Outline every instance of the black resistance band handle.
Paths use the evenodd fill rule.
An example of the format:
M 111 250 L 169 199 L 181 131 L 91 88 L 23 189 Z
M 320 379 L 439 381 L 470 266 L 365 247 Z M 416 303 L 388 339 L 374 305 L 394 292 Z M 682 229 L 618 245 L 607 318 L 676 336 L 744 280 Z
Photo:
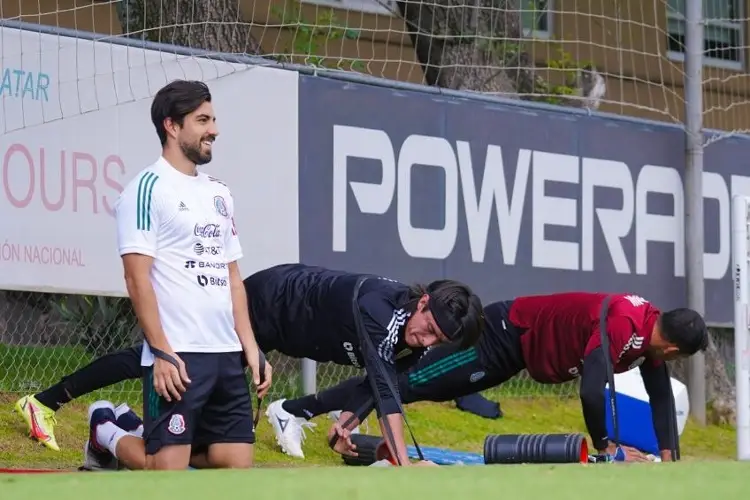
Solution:
M 619 431 L 617 407 L 613 364 L 611 358 L 609 337 L 607 331 L 607 317 L 609 304 L 611 297 L 607 295 L 602 304 L 600 316 L 600 324 L 601 344 L 604 356 L 605 363 L 607 371 L 607 376 L 609 387 L 609 401 L 613 420 L 614 442 L 618 448 L 620 444 L 619 437 Z
M 409 432 L 418 454 L 420 460 L 424 460 L 424 456 L 421 449 L 418 444 L 406 417 L 404 410 L 397 392 L 384 368 L 383 363 L 372 343 L 372 340 L 365 330 L 362 319 L 358 301 L 359 291 L 364 283 L 369 278 L 365 277 L 361 277 L 355 285 L 352 301 L 353 312 L 355 323 L 355 327 L 360 345 L 362 350 L 367 349 L 372 351 L 377 362 L 375 368 L 380 371 L 391 393 L 395 399 L 400 413 Z M 377 405 L 382 408 L 382 401 L 375 381 L 372 373 L 368 373 L 368 377 L 375 400 Z M 387 418 L 383 418 L 383 423 L 385 428 L 386 434 L 385 438 L 389 440 L 392 450 L 396 450 L 394 435 Z M 363 412 L 373 402 L 369 401 L 364 405 L 344 425 L 345 428 L 352 423 L 354 418 Z M 338 435 L 335 433 L 329 442 L 329 446 L 333 448 L 338 440 Z M 396 456 L 397 465 L 402 465 L 400 458 Z

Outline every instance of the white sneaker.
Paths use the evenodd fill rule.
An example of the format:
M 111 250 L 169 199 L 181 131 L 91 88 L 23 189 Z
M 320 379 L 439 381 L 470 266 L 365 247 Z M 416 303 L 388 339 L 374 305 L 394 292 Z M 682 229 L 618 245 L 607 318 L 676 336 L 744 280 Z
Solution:
M 87 439 L 84 445 L 84 463 L 78 470 L 93 471 L 117 471 L 119 468 L 119 461 L 110 454 L 105 455 L 95 452 Z
M 88 410 L 89 430 L 89 437 L 84 446 L 84 461 L 82 469 L 91 471 L 104 470 L 117 470 L 118 466 L 118 460 L 106 449 L 99 444 L 96 437 L 97 427 L 107 422 L 115 423 L 116 419 L 114 411 L 114 406 L 110 401 L 101 400 L 90 405 Z
M 337 422 L 340 418 L 341 412 L 342 414 L 341 410 L 336 410 L 328 413 L 329 418 L 335 422 Z M 351 434 L 359 434 L 360 430 L 359 426 L 356 426 L 352 431 L 351 429 Z
M 303 418 L 294 416 L 283 409 L 282 405 L 285 399 L 280 399 L 269 404 L 265 413 L 274 430 L 276 441 L 284 453 L 297 458 L 305 458 L 302 449 L 302 443 L 305 439 L 305 428 L 311 428 L 317 425 Z

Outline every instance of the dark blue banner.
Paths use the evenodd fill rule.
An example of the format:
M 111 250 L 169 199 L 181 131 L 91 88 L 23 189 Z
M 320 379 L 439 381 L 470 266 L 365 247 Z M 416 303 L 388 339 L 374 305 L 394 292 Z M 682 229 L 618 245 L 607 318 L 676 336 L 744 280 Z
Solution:
M 685 141 L 683 131 L 671 126 L 478 102 L 303 76 L 300 81 L 300 261 L 379 274 L 409 282 L 448 277 L 468 282 L 486 302 L 522 295 L 577 290 L 638 293 L 665 309 L 685 305 L 684 188 Z M 730 217 L 731 195 L 750 193 L 750 168 L 750 141 L 726 138 L 705 149 L 704 202 L 706 226 L 705 262 L 707 319 L 715 324 L 732 322 Z

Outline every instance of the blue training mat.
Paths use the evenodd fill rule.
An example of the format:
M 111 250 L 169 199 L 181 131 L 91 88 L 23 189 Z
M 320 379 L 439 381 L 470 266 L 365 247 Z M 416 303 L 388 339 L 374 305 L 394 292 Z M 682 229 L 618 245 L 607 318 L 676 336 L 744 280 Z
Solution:
M 454 465 L 458 464 L 473 465 L 484 465 L 484 458 L 483 454 L 457 451 L 433 447 L 420 447 L 425 459 L 433 462 L 439 465 Z M 407 446 L 407 451 L 410 458 L 417 459 L 419 458 L 416 448 L 412 446 Z

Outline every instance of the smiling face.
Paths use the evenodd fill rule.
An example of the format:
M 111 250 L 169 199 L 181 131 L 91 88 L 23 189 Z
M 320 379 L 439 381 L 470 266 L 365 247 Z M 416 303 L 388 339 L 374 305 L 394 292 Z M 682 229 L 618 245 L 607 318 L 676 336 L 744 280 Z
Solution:
M 450 341 L 441 330 L 436 323 L 432 313 L 426 307 L 429 300 L 429 296 L 425 294 L 420 298 L 415 311 L 407 322 L 405 330 L 405 343 L 411 347 L 420 347 L 424 348 Z
M 167 127 L 176 141 L 180 149 L 187 159 L 196 165 L 201 165 L 210 162 L 212 158 L 212 145 L 219 133 L 216 124 L 216 120 L 211 102 L 204 102 L 195 110 L 184 117 L 182 126 L 172 122 Z

